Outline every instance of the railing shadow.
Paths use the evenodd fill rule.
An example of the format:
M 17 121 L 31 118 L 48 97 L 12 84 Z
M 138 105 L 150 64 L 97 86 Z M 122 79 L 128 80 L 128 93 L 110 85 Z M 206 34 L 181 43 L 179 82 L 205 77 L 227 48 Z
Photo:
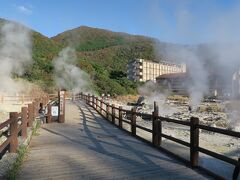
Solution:
M 162 160 L 170 162 L 179 163 L 179 162 L 166 157 L 154 154 L 147 153 L 143 151 L 137 149 L 127 143 L 129 138 L 130 139 L 131 140 L 130 144 L 133 143 L 138 143 L 143 146 L 143 143 L 136 140 L 132 141 L 130 137 L 128 136 L 124 136 L 124 132 L 121 132 L 120 136 L 114 133 L 112 125 L 110 125 L 106 126 L 106 123 L 101 116 L 97 117 L 94 112 L 95 110 L 92 109 L 88 107 L 89 106 L 82 102 L 79 105 L 79 109 L 81 113 L 83 122 L 82 124 L 84 130 L 87 135 L 88 138 L 94 143 L 95 147 L 93 148 L 92 149 L 98 152 L 112 157 L 116 159 L 123 160 L 131 161 L 131 163 L 136 163 L 134 164 L 138 165 L 142 164 L 138 161 L 133 160 L 120 155 L 115 153 L 110 152 L 104 145 L 109 145 L 114 146 L 117 148 L 121 148 L 121 150 L 125 150 L 132 153 L 139 159 L 143 162 L 143 164 L 154 166 L 159 166 L 149 158 L 146 156 L 151 156 L 155 158 L 158 158 Z M 92 130 L 89 129 L 92 127 L 87 124 L 88 121 L 85 115 L 86 110 L 91 113 L 94 118 L 96 123 L 100 126 L 100 129 L 104 132 L 103 135 L 106 136 L 110 137 L 112 142 L 108 142 L 109 138 L 105 138 L 99 139 Z M 127 137 L 129 137 L 127 138 L 121 138 L 121 136 Z M 117 133 L 119 133 L 119 131 L 117 128 Z

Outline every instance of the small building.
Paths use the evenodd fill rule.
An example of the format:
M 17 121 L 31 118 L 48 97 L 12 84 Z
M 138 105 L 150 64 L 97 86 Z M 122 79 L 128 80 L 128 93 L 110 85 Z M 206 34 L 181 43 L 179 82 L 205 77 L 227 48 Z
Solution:
M 161 75 L 156 78 L 156 82 L 164 88 L 169 90 L 170 91 L 174 92 L 178 94 L 185 95 L 187 94 L 187 90 L 189 79 L 189 75 L 188 77 L 187 73 L 173 73 L 171 74 L 165 74 Z
M 148 60 L 142 59 L 134 59 L 128 63 L 127 70 L 127 78 L 133 81 L 145 82 L 149 80 L 151 80 L 154 82 L 156 82 L 156 77 L 157 77 L 164 74 L 178 73 L 182 73 L 186 72 L 186 65 L 184 64 L 178 64 L 167 62 L 159 62 L 159 63 Z
M 188 88 L 191 87 L 192 81 L 191 76 L 187 73 L 174 73 L 170 74 L 164 74 L 157 77 L 156 80 L 157 83 L 164 88 L 177 94 L 186 95 L 188 95 Z M 205 95 L 214 96 L 223 96 L 224 88 L 224 86 L 222 82 L 217 75 L 210 75 L 208 78 L 209 82 L 208 83 L 208 93 Z

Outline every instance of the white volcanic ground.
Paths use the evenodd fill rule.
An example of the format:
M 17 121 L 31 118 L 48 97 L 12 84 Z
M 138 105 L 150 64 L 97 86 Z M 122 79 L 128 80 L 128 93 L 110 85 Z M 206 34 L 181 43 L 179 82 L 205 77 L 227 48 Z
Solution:
M 224 128 L 224 129 L 228 128 L 229 121 L 228 117 L 225 113 L 221 112 L 189 112 L 188 106 L 177 105 L 170 102 L 159 108 L 160 115 L 171 118 L 186 121 L 192 116 L 198 117 L 200 119 L 200 123 L 203 124 L 215 127 Z M 215 133 L 211 133 L 207 131 L 202 130 L 200 133 L 200 147 L 202 147 L 217 153 L 225 155 L 234 159 L 240 158 L 240 139 Z M 200 153 L 200 164 L 204 167 L 206 167 L 216 173 L 223 176 L 227 179 L 231 179 L 234 167 L 225 163 L 221 161 Z M 165 122 L 163 125 L 163 133 L 182 140 L 190 143 L 190 134 L 189 127 Z M 163 139 L 162 146 L 171 151 L 189 160 L 189 149 L 184 147 L 164 138 Z M 137 124 L 152 129 L 152 124 L 151 120 L 145 120 L 138 116 L 137 120 Z M 115 104 L 116 107 L 121 106 L 125 109 L 131 110 L 132 106 L 129 106 L 125 103 L 114 100 L 109 100 L 109 104 Z M 140 111 L 146 113 L 151 114 L 153 110 L 151 105 L 147 105 Z M 138 134 L 146 139 L 151 140 L 151 136 L 150 133 L 145 132 L 141 132 Z M 239 127 L 235 127 L 234 131 L 240 131 Z M 207 102 L 205 105 L 208 106 Z

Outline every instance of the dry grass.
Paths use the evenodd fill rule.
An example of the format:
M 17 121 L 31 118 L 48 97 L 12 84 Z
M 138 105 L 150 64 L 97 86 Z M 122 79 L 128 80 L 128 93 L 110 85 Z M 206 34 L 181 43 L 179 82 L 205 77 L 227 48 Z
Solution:
M 25 94 L 29 96 L 35 97 L 39 97 L 45 95 L 46 93 L 38 86 L 34 84 L 28 84 L 28 86 L 27 86 Z
M 136 102 L 138 100 L 139 96 L 140 95 L 128 95 L 124 96 L 118 96 L 115 98 L 114 99 L 114 100 L 123 102 L 127 103 L 125 102 Z
M 180 102 L 178 103 L 187 103 L 189 100 L 189 98 L 185 96 L 177 95 L 171 95 L 173 96 L 169 96 L 168 99 L 168 100 Z
M 216 103 L 211 103 L 207 105 L 202 105 L 200 106 L 198 111 L 201 112 L 224 112 L 224 108 L 220 105 Z

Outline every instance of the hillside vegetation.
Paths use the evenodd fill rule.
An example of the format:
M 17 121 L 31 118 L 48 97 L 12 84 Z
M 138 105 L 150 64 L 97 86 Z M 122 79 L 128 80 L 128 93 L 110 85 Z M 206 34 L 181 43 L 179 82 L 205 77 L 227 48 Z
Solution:
M 82 26 L 78 28 L 62 33 L 52 38 L 56 42 L 65 46 L 70 46 L 75 48 L 77 52 L 78 60 L 78 65 L 90 74 L 93 80 L 95 85 L 95 89 L 100 93 L 121 94 L 132 94 L 136 93 L 136 88 L 137 84 L 132 82 L 128 80 L 126 74 L 128 61 L 134 58 L 154 59 L 154 39 L 141 36 L 136 36 L 123 33 L 112 32 L 110 31 Z
M 24 78 L 26 78 L 30 81 L 38 83 L 38 84 L 46 90 L 51 90 L 49 89 L 54 88 L 53 75 L 53 67 L 52 60 L 58 53 L 62 48 L 62 45 L 61 45 L 46 37 L 36 32 L 32 32 L 33 40 L 33 52 L 32 56 L 34 63 L 30 66 L 29 67 L 24 75 Z
M 99 93 L 107 93 L 120 95 L 129 94 L 135 94 L 136 90 L 137 84 L 128 80 L 126 74 L 128 61 L 136 58 L 155 59 L 154 48 L 155 40 L 147 37 L 131 35 L 123 33 L 113 32 L 106 30 L 82 26 L 78 28 L 64 32 L 52 38 L 46 37 L 32 29 L 33 47 L 32 57 L 33 59 L 33 64 L 29 66 L 23 76 L 23 78 L 40 85 L 46 90 L 54 89 L 53 72 L 53 66 L 52 61 L 53 57 L 57 56 L 58 52 L 65 47 L 69 46 L 76 49 L 77 57 L 77 65 L 82 69 L 88 73 L 93 81 L 95 91 Z M 0 18 L 0 27 L 7 21 Z

